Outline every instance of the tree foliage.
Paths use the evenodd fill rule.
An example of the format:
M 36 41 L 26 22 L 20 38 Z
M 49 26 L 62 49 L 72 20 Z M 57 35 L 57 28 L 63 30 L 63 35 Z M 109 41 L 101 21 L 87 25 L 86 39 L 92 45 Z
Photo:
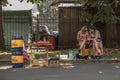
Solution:
M 42 1 L 43 2 L 47 0 L 19 0 L 17 1 L 23 2 L 24 1 L 33 3 L 37 4 L 41 2 Z M 0 0 L 2 1 L 2 5 L 6 6 L 6 4 L 9 4 L 8 0 Z
M 120 20 L 120 18 L 116 15 L 116 11 L 120 9 L 120 0 L 77 0 L 78 2 L 82 4 L 84 8 L 83 9 L 82 15 L 81 17 L 81 21 L 85 21 L 91 24 L 93 24 L 97 22 L 113 23 L 115 23 Z M 38 3 L 43 2 L 47 0 L 17 0 L 21 2 L 23 1 L 30 2 L 37 4 L 40 4 Z M 2 5 L 6 6 L 4 5 L 8 4 L 10 5 L 7 0 L 0 0 L 2 1 Z
M 91 24 L 93 24 L 97 22 L 113 23 L 115 23 L 120 20 L 120 19 L 116 14 L 116 10 L 119 9 L 120 9 L 120 0 L 79 0 L 77 1 L 83 5 L 83 10 L 81 18 L 82 21 L 85 21 Z
M 2 5 L 5 6 L 8 4 L 9 4 L 7 0 L 0 0 L 2 1 Z

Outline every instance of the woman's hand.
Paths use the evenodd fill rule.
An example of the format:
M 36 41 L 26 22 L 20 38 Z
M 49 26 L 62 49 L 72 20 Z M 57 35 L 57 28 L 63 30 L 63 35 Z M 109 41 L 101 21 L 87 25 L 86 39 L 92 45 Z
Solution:
M 89 38 L 86 40 L 94 40 L 96 38 Z

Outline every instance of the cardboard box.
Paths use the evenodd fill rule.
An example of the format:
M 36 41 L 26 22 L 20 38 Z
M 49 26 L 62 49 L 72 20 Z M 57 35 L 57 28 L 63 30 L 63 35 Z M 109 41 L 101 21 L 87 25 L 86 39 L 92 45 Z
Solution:
M 48 65 L 50 67 L 59 67 L 60 66 L 60 62 L 59 58 L 51 58 L 50 60 L 49 58 Z

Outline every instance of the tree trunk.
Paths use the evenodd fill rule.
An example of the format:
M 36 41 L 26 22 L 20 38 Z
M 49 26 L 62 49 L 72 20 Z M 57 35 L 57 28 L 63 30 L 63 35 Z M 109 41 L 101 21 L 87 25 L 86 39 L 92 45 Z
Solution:
M 4 38 L 3 33 L 2 20 L 2 0 L 0 2 L 0 50 L 5 50 Z

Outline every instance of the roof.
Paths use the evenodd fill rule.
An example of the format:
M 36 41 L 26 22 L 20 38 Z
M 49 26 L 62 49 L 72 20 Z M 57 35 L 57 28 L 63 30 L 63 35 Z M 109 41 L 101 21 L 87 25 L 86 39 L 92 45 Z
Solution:
M 22 15 L 26 16 L 30 16 L 31 18 L 31 10 L 22 10 L 24 11 L 20 10 L 22 11 L 3 11 L 3 16 L 17 16 L 15 15 L 20 16 L 24 16 Z
M 8 0 L 9 3 L 13 5 L 11 7 L 10 5 L 4 6 L 1 8 L 4 10 L 19 10 L 17 11 L 24 10 L 29 10 L 33 8 L 34 6 L 35 5 L 29 2 L 30 3 L 25 2 L 28 0 L 23 0 L 23 2 L 21 2 L 18 0 Z
M 77 0 L 54 0 L 54 1 L 51 5 L 51 6 L 58 5 L 60 3 L 77 3 Z
M 65 7 L 77 6 L 81 6 L 80 2 L 79 4 L 77 0 L 56 0 L 50 5 L 52 6 Z

